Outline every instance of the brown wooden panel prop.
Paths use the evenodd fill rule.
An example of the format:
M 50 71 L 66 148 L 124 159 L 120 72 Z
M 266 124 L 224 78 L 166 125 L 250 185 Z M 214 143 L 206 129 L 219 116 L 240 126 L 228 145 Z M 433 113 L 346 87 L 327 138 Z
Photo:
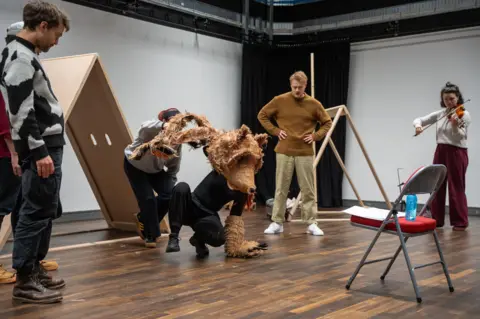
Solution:
M 137 202 L 123 169 L 124 149 L 133 139 L 124 116 L 114 94 L 102 64 L 97 53 L 80 55 L 42 60 L 42 65 L 49 77 L 52 88 L 64 111 L 66 125 L 66 133 L 97 200 L 104 217 L 110 227 L 123 230 L 135 231 L 136 227 L 134 215 L 139 210 Z M 1 248 L 10 234 L 10 224 L 6 224 L 0 235 Z M 161 221 L 160 226 L 162 232 L 170 233 L 166 218 Z

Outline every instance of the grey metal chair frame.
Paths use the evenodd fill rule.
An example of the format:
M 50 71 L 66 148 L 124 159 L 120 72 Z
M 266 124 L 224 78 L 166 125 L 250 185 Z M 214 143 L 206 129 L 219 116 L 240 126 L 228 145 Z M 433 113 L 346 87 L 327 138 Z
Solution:
M 380 278 L 383 281 L 400 252 L 403 251 L 418 304 L 422 302 L 414 271 L 415 270 L 440 263 L 443 268 L 450 292 L 454 292 L 454 289 L 438 238 L 436 230 L 419 233 L 406 233 L 401 230 L 398 218 L 398 212 L 397 208 L 405 195 L 414 194 L 430 194 L 429 198 L 417 216 L 424 216 L 431 201 L 445 179 L 447 173 L 447 169 L 444 165 L 434 164 L 421 168 L 415 172 L 407 182 L 392 207 L 387 216 L 383 221 L 381 227 L 373 227 L 351 222 L 353 226 L 364 228 L 377 231 L 376 235 L 366 251 L 360 262 L 346 285 L 346 289 L 348 290 L 362 267 L 367 264 L 371 264 L 382 261 L 391 260 Z M 411 237 L 423 236 L 423 235 L 433 234 L 440 260 L 438 261 L 426 264 L 413 266 L 407 251 L 406 242 Z M 367 258 L 378 239 L 382 233 L 384 233 L 398 236 L 400 240 L 400 244 L 394 255 L 390 257 L 366 261 Z M 395 223 L 396 227 L 396 231 L 384 229 L 388 223 Z

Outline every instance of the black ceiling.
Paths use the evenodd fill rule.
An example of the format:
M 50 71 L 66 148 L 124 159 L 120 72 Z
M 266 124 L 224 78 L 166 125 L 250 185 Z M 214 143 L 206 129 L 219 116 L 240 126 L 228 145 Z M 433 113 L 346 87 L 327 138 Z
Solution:
M 378 39 L 474 26 L 480 25 L 480 8 L 432 15 L 396 21 L 384 22 L 347 28 L 293 35 L 273 36 L 273 43 L 264 32 L 250 30 L 246 36 L 243 27 L 225 24 L 225 23 L 196 16 L 192 13 L 188 13 L 156 5 L 140 0 L 62 0 L 101 10 L 159 24 L 238 42 L 258 43 L 264 45 L 304 45 L 313 43 L 346 40 L 353 42 Z M 370 0 L 366 1 L 352 0 L 325 0 L 317 2 L 293 6 L 274 6 L 274 22 L 293 22 L 357 12 L 418 2 L 424 0 Z M 198 1 L 239 13 L 243 13 L 243 0 L 198 0 Z M 249 7 L 250 16 L 260 18 L 268 22 L 268 6 L 253 0 L 250 0 Z
M 325 0 L 321 1 L 293 6 L 274 6 L 274 22 L 293 22 L 313 19 L 368 10 L 376 9 L 407 4 L 426 0 L 369 0 L 365 1 L 357 0 Z M 198 0 L 201 2 L 209 4 L 232 11 L 239 13 L 243 13 L 243 0 Z M 253 0 L 250 0 L 249 9 L 251 17 L 260 17 L 268 21 L 268 6 Z

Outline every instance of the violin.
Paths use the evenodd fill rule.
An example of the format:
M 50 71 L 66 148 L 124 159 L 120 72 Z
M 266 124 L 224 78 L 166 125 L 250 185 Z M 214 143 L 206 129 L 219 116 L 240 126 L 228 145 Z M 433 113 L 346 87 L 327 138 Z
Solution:
M 447 119 L 451 119 L 453 113 L 457 113 L 456 114 L 459 119 L 463 118 L 465 110 L 464 104 L 457 106 L 454 111 L 454 112 L 449 113 L 447 117 L 449 118 Z
M 465 103 L 457 106 L 455 109 L 448 113 L 447 117 L 449 121 L 450 120 L 452 119 L 453 114 L 456 114 L 457 118 L 460 120 L 463 118 L 465 112 L 465 108 L 464 104 L 467 102 L 469 101 L 468 99 Z M 465 125 L 464 121 L 460 121 L 459 120 L 458 126 L 459 128 L 463 128 Z
M 423 128 L 422 127 L 422 132 L 429 128 L 431 126 L 436 123 L 442 119 L 446 117 L 450 120 L 452 118 L 453 114 L 456 114 L 458 118 L 458 119 L 462 119 L 464 115 L 465 109 L 465 104 L 471 100 L 469 99 L 464 102 L 464 103 L 457 106 L 457 107 L 445 114 L 441 117 L 431 124 L 428 125 Z M 461 124 L 459 124 L 459 127 L 463 127 L 464 125 L 463 120 Z M 413 135 L 416 136 L 418 136 L 418 134 Z

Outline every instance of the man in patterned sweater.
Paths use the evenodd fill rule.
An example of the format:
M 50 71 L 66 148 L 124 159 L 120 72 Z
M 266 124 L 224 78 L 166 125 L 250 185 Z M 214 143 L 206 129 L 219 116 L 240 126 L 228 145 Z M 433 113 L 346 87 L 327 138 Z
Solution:
M 15 230 L 12 267 L 17 270 L 17 281 L 13 290 L 13 299 L 33 303 L 48 303 L 62 301 L 62 294 L 55 290 L 65 286 L 64 281 L 51 278 L 39 264 L 48 252 L 53 220 L 56 216 L 59 203 L 59 194 L 62 175 L 61 167 L 65 142 L 64 133 L 64 118 L 62 109 L 52 91 L 49 80 L 40 63 L 37 52 L 46 52 L 56 44 L 65 31 L 69 31 L 69 21 L 64 13 L 54 5 L 43 1 L 31 1 L 24 6 L 23 13 L 24 29 L 17 34 L 14 40 L 7 45 L 1 53 L 0 70 L 0 88 L 5 100 L 10 122 L 12 140 L 22 166 L 22 201 Z
M 15 200 L 21 202 L 21 168 L 19 164 L 18 157 L 13 145 L 10 132 L 10 127 L 5 107 L 5 103 L 2 95 L 0 92 L 0 228 L 5 216 L 11 213 L 11 224 L 13 233 L 15 232 L 15 228 L 18 218 L 19 205 L 15 205 Z M 5 40 L 7 45 L 15 39 L 16 34 L 22 30 L 24 26 L 23 21 L 14 23 L 7 28 L 7 34 Z M 0 284 L 13 283 L 17 280 L 15 273 L 9 272 L 0 263 Z M 58 270 L 58 263 L 53 260 L 41 260 L 39 264 L 47 271 Z M 37 54 L 41 53 L 37 49 Z

